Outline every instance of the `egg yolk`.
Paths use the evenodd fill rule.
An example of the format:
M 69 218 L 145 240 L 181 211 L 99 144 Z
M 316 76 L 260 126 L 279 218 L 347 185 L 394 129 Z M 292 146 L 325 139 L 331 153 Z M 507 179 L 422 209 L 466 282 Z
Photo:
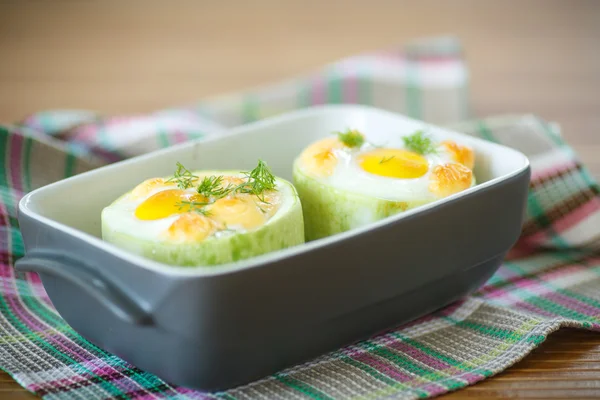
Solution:
M 268 218 L 272 217 L 276 212 L 278 210 L 281 203 L 281 199 L 280 195 L 276 192 L 266 192 L 260 199 L 256 196 L 252 196 L 253 200 L 255 204 L 264 215 Z
M 166 180 L 162 178 L 152 178 L 143 182 L 134 188 L 130 193 L 130 197 L 134 199 L 141 198 L 146 196 L 153 190 L 160 186 L 174 186 L 176 183 L 166 182 Z
M 241 226 L 246 229 L 253 229 L 262 225 L 266 222 L 267 216 L 259 207 L 255 201 L 248 196 L 232 197 L 228 197 L 220 199 L 213 203 L 209 208 L 210 217 L 217 221 L 227 225 L 237 226 Z
M 246 181 L 245 180 L 245 179 L 239 177 L 231 176 L 226 176 L 222 178 L 222 181 L 221 188 L 224 188 L 228 186 L 236 186 L 241 184 Z
M 151 196 L 138 206 L 135 211 L 135 216 L 142 220 L 154 220 L 164 218 L 182 212 L 181 202 L 189 201 L 202 202 L 206 201 L 206 198 L 198 194 L 191 192 L 178 189 L 170 189 L 161 191 Z
M 462 164 L 468 168 L 472 170 L 474 168 L 475 156 L 473 151 L 470 147 L 458 145 L 458 144 L 452 141 L 446 141 L 441 143 L 451 154 L 453 159 L 457 162 Z
M 223 228 L 222 225 L 201 214 L 189 212 L 181 215 L 176 221 L 172 223 L 168 230 L 165 232 L 165 236 L 171 241 L 180 242 L 201 241 L 212 234 L 217 230 Z
M 472 171 L 462 164 L 456 163 L 449 163 L 451 164 L 439 165 L 434 168 L 431 175 L 431 180 L 429 186 L 430 191 L 439 197 L 446 197 L 467 189 L 471 186 L 473 176 Z
M 389 149 L 383 148 L 363 153 L 358 157 L 358 161 L 363 170 L 372 174 L 387 177 L 405 179 L 417 178 L 426 174 L 428 170 L 428 162 L 426 158 L 416 153 L 400 149 Z
M 344 148 L 344 145 L 336 138 L 327 138 L 314 143 L 305 149 L 305 150 L 302 154 L 302 165 L 313 174 L 322 177 L 328 176 L 332 174 L 338 162 L 337 157 L 332 150 Z

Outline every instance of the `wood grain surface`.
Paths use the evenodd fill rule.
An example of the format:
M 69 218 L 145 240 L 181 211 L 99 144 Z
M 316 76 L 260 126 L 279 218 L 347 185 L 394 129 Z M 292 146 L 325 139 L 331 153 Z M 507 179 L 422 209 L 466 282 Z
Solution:
M 194 101 L 211 95 L 243 89 L 304 73 L 328 62 L 356 53 L 399 45 L 413 38 L 444 34 L 456 34 L 464 44 L 472 78 L 471 95 L 476 116 L 512 113 L 533 113 L 561 124 L 565 138 L 573 145 L 596 178 L 600 178 L 600 0 L 459 1 L 337 0 L 330 1 L 242 0 L 196 1 L 0 0 L 0 121 L 14 121 L 35 110 L 54 108 L 85 108 L 108 114 L 142 112 Z M 600 398 L 600 334 L 565 329 L 554 334 L 532 354 L 506 371 L 475 386 L 444 396 L 449 399 L 484 398 Z M 0 374 L 0 398 L 33 399 L 6 374 Z

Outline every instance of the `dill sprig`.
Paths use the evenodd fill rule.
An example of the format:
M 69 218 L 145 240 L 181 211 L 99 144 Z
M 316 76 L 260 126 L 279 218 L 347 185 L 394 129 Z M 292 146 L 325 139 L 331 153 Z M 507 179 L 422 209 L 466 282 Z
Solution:
M 383 157 L 379 162 L 379 164 L 382 164 L 387 162 L 395 158 L 396 157 L 392 155 L 392 156 L 387 157 Z
M 435 145 L 433 142 L 421 129 L 413 134 L 408 136 L 403 137 L 404 146 L 408 149 L 416 153 L 423 155 L 437 152 L 436 151 Z
M 247 177 L 247 181 L 239 186 L 242 193 L 248 193 L 257 196 L 262 202 L 267 203 L 264 198 L 264 192 L 276 190 L 275 177 L 266 163 L 259 159 L 258 164 L 253 170 L 243 173 Z
M 338 135 L 338 139 L 346 146 L 350 148 L 359 148 L 365 143 L 365 139 L 363 134 L 356 130 L 347 129 L 346 132 L 333 132 Z
M 181 163 L 177 162 L 176 165 L 176 170 L 173 177 L 169 178 L 166 182 L 176 182 L 178 187 L 181 189 L 185 189 L 189 188 L 193 186 L 193 182 L 199 178 L 191 173 L 192 172 L 185 168 Z
M 203 178 L 203 179 L 197 188 L 197 192 L 207 198 L 214 198 L 218 199 L 226 196 L 232 191 L 232 186 L 222 187 L 223 180 L 223 176 L 209 176 Z
M 195 201 L 183 201 L 176 203 L 180 210 L 185 210 L 188 212 L 198 212 L 205 215 L 209 215 L 210 211 L 205 208 L 212 204 L 217 200 L 232 194 L 239 193 L 254 195 L 262 202 L 268 204 L 264 196 L 265 192 L 270 191 L 276 191 L 276 181 L 275 177 L 268 166 L 264 161 L 259 160 L 257 166 L 250 171 L 242 173 L 247 177 L 245 181 L 237 185 L 228 184 L 227 186 L 223 187 L 223 176 L 217 176 L 213 175 L 204 177 L 200 183 L 196 188 L 197 192 L 208 200 L 203 202 Z M 179 188 L 186 189 L 193 186 L 193 181 L 199 178 L 191 174 L 182 164 L 177 163 L 177 169 L 172 180 L 177 181 Z M 262 207 L 260 211 L 267 212 Z
M 276 190 L 275 178 L 267 164 L 260 159 L 257 166 L 253 170 L 243 173 L 246 178 L 245 181 L 237 185 L 229 185 L 222 188 L 223 176 L 215 176 L 205 177 L 196 190 L 206 197 L 216 200 L 231 194 L 240 193 L 248 194 L 257 196 L 261 202 L 268 204 L 264 196 L 264 192 Z
M 207 216 L 210 214 L 210 210 L 208 210 L 204 207 L 212 203 L 207 202 L 187 201 L 181 201 L 175 204 L 179 207 L 179 211 L 185 209 L 186 212 L 196 212 Z

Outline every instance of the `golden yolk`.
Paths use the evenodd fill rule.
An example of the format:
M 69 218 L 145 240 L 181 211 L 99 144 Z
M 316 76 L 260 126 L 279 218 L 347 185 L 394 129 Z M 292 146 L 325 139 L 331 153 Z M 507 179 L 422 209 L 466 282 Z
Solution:
M 138 206 L 135 211 L 135 216 L 140 219 L 145 220 L 154 220 L 164 218 L 185 211 L 185 207 L 182 211 L 180 203 L 186 201 L 205 202 L 206 198 L 198 194 L 178 189 L 171 189 L 161 191 L 151 196 Z
M 301 157 L 302 163 L 305 168 L 313 174 L 317 176 L 323 177 L 331 175 L 337 164 L 337 158 L 333 151 L 333 150 L 342 148 L 345 146 L 336 138 L 327 138 L 314 143 L 305 149 Z
M 262 225 L 266 222 L 267 216 L 257 205 L 254 200 L 247 196 L 233 197 L 228 197 L 220 199 L 213 203 L 209 208 L 209 213 L 210 217 L 217 221 L 227 225 L 238 225 L 243 227 L 248 230 L 253 229 Z
M 273 216 L 276 212 L 281 204 L 281 200 L 279 194 L 276 192 L 266 192 L 260 199 L 256 196 L 250 196 L 253 200 L 255 204 L 259 209 L 266 217 L 267 219 Z M 261 200 L 265 200 L 264 202 Z
M 226 176 L 222 178 L 222 180 L 221 187 L 224 188 L 228 186 L 237 186 L 245 182 L 247 180 L 242 178 L 233 176 Z
M 193 212 L 182 214 L 175 222 L 174 221 L 165 233 L 166 238 L 171 241 L 180 242 L 201 241 L 212 234 L 217 230 L 223 228 L 222 225 L 201 214 Z
M 457 162 L 462 164 L 468 168 L 472 170 L 474 166 L 475 158 L 474 152 L 470 147 L 458 145 L 458 144 L 452 141 L 446 141 L 441 143 L 451 154 L 453 159 Z
M 439 165 L 434 168 L 431 175 L 431 180 L 429 186 L 430 191 L 439 197 L 446 197 L 467 189 L 471 186 L 473 176 L 472 171 L 462 164 L 456 163 L 449 163 L 451 164 Z
M 130 197 L 135 199 L 137 198 L 141 198 L 146 196 L 153 190 L 157 187 L 162 186 L 173 186 L 176 184 L 171 182 L 166 182 L 166 180 L 162 178 L 152 178 L 143 182 L 134 188 L 130 193 Z
M 428 172 L 428 163 L 426 158 L 416 153 L 400 149 L 387 149 L 383 148 L 367 152 L 362 154 L 358 157 L 358 161 L 363 170 L 372 174 L 393 178 L 408 179 L 421 177 Z

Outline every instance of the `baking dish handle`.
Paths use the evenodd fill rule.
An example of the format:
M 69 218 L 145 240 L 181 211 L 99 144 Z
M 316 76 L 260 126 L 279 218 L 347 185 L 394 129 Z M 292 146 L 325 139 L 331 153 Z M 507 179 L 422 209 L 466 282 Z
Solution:
M 87 292 L 117 316 L 126 322 L 145 325 L 151 322 L 151 315 L 131 297 L 113 283 L 102 277 L 84 264 L 62 254 L 47 251 L 33 250 L 15 262 L 15 269 L 19 271 L 28 271 L 46 274 L 65 280 Z

